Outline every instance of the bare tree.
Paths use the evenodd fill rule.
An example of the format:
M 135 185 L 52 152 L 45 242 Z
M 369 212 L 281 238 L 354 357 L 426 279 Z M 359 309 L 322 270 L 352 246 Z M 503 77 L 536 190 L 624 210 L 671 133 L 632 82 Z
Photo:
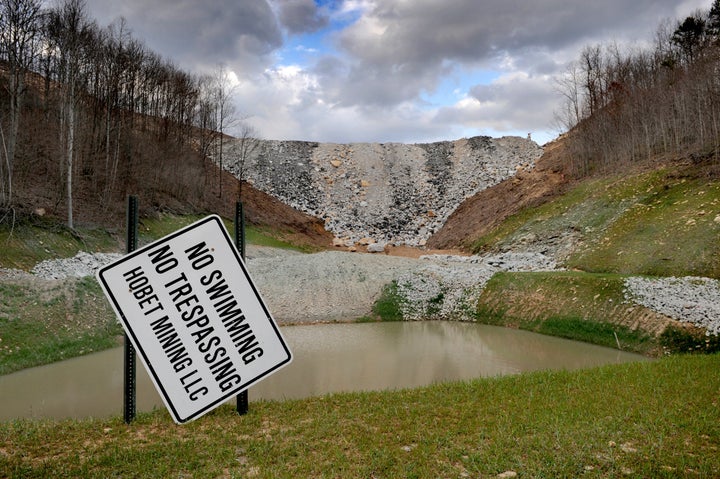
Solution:
M 67 225 L 70 229 L 74 229 L 73 206 L 73 183 L 76 127 L 79 103 L 82 91 L 84 69 L 84 46 L 91 31 L 91 24 L 87 18 L 84 0 L 66 0 L 59 8 L 51 12 L 51 20 L 49 24 L 59 50 L 61 69 L 61 78 L 63 86 L 62 119 L 63 140 L 65 152 L 67 207 Z
M 12 203 L 13 169 L 23 101 L 26 92 L 25 75 L 30 70 L 37 55 L 39 48 L 41 6 L 38 0 L 0 0 L 0 50 L 7 61 L 8 69 L 8 81 L 6 87 L 8 93 L 9 101 L 7 128 L 0 124 L 0 131 L 3 141 L 4 162 L 0 162 L 0 205 L 8 206 Z
M 222 179 L 224 164 L 223 158 L 225 138 L 225 133 L 228 129 L 232 128 L 237 121 L 236 110 L 233 101 L 234 87 L 231 83 L 228 72 L 226 67 L 221 65 L 214 74 L 214 82 L 216 125 L 219 134 L 217 138 L 216 147 L 216 156 L 219 167 L 219 196 L 222 197 Z
M 200 96 L 197 106 L 195 117 L 195 124 L 199 130 L 199 147 L 202 158 L 209 157 L 211 148 L 214 143 L 217 132 L 215 121 L 216 118 L 215 109 L 213 82 L 209 76 L 205 76 L 199 79 Z
M 19 160 L 15 159 L 15 180 L 13 173 L 13 158 L 32 158 L 33 164 L 44 167 L 45 178 L 56 187 L 56 205 L 67 202 L 67 226 L 74 228 L 78 191 L 90 193 L 102 204 L 112 205 L 112 199 L 131 190 L 154 189 L 180 194 L 197 185 L 197 191 L 203 192 L 201 172 L 206 158 L 213 158 L 223 170 L 230 155 L 237 157 L 244 173 L 244 163 L 256 145 L 255 131 L 237 116 L 233 102 L 233 83 L 227 68 L 221 67 L 206 81 L 175 67 L 172 62 L 150 51 L 133 37 L 127 24 L 121 20 L 106 28 L 100 28 L 86 15 L 85 0 L 53 0 L 54 6 L 44 11 L 40 7 L 46 0 L 0 0 L 0 88 L 6 87 L 9 106 L 3 106 L 0 118 L 0 149 L 8 152 L 0 157 L 0 209 L 7 204 L 14 188 L 17 192 L 25 186 L 25 168 L 18 168 Z M 18 128 L 25 90 L 35 92 L 42 112 Z M 154 174 L 133 175 L 134 166 L 151 155 Z M 26 74 L 33 70 L 44 77 L 36 91 L 25 87 Z M 147 148 L 138 148 L 137 142 L 152 136 L 158 141 Z M 228 145 L 236 131 L 241 137 L 230 151 Z M 37 137 L 37 131 L 47 132 L 52 138 Z M 198 150 L 202 153 L 203 165 L 197 164 Z M 220 182 L 220 196 L 226 187 Z M 193 173 L 183 170 L 189 166 Z
M 720 152 L 720 83 L 718 75 L 720 62 L 720 43 L 717 38 L 720 21 L 720 1 L 714 1 L 711 12 L 698 12 L 680 22 L 664 21 L 658 28 L 652 49 L 621 50 L 617 45 L 587 47 L 582 53 L 579 62 L 580 75 L 567 74 L 558 85 L 566 100 L 565 109 L 558 115 L 562 119 L 573 119 L 573 111 L 580 111 L 577 123 L 565 122 L 571 129 L 572 159 L 582 166 L 575 171 L 583 174 L 599 170 L 609 170 L 624 163 L 653 160 L 657 154 L 702 157 Z
M 588 109 L 588 115 L 592 115 L 602 106 L 604 99 L 605 88 L 603 75 L 604 69 L 602 49 L 600 45 L 586 46 L 581 53 L 580 65 L 580 70 L 582 77 L 582 85 L 586 101 L 585 103 Z
M 242 201 L 242 188 L 246 173 L 247 162 L 259 145 L 258 131 L 245 119 L 241 120 L 236 135 L 236 139 L 232 145 L 231 153 L 234 163 L 234 172 L 239 181 L 238 192 L 238 201 Z
M 573 62 L 568 65 L 563 75 L 557 78 L 555 84 L 555 89 L 563 96 L 564 100 L 560 111 L 555 114 L 561 127 L 569 130 L 576 126 L 581 121 L 581 111 L 582 107 L 580 93 L 580 73 L 576 62 Z

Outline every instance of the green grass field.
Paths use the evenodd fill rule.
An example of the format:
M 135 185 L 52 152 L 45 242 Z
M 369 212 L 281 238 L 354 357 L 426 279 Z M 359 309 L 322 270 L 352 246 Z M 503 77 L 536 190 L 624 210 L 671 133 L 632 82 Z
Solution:
M 0 478 L 106 478 L 110 477 L 177 478 L 436 478 L 495 478 L 511 472 L 522 478 L 605 478 L 626 477 L 649 478 L 711 478 L 720 476 L 720 355 L 679 355 L 651 362 L 625 364 L 572 372 L 543 372 L 443 384 L 411 390 L 341 394 L 292 401 L 251 403 L 249 413 L 241 417 L 226 405 L 184 426 L 175 426 L 166 410 L 140 415 L 137 421 L 127 426 L 118 418 L 101 420 L 33 421 L 23 420 L 0 423 Z

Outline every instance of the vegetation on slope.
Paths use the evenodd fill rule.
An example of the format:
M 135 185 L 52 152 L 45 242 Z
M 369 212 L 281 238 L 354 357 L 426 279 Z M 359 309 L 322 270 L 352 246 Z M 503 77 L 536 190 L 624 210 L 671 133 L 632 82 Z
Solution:
M 101 227 L 81 227 L 71 230 L 64 225 L 55 220 L 38 217 L 29 217 L 17 222 L 13 225 L 5 224 L 0 226 L 0 243 L 2 250 L 0 257 L 0 268 L 13 268 L 28 271 L 39 262 L 49 259 L 72 257 L 80 251 L 107 252 L 119 250 L 119 238 L 109 230 Z
M 614 171 L 639 163 L 658 163 L 669 157 L 688 156 L 707 158 L 718 164 L 718 140 L 720 136 L 720 85 L 717 81 L 717 68 L 720 61 L 720 0 L 714 0 L 709 10 L 697 10 L 687 17 L 674 22 L 666 21 L 659 24 L 652 39 L 644 47 L 621 49 L 616 42 L 585 46 L 576 62 L 568 66 L 565 76 L 559 80 L 558 86 L 566 101 L 557 115 L 570 132 L 568 146 L 571 153 L 569 165 L 574 176 Z
M 691 165 L 676 165 L 662 170 L 596 179 L 589 179 L 579 183 L 565 194 L 538 207 L 526 209 L 511 217 L 491 233 L 476 239 L 473 244 L 474 252 L 509 249 L 514 247 L 527 248 L 537 244 L 565 241 L 576 246 L 572 251 L 566 251 L 565 266 L 590 272 L 667 276 L 674 275 L 692 275 L 720 278 L 720 192 L 720 180 L 700 175 L 702 171 Z
M 0 285 L 0 375 L 10 373 L 25 368 L 49 363 L 109 348 L 121 344 L 122 329 L 95 279 L 90 277 L 80 279 L 72 278 L 61 281 L 44 281 L 25 277 L 16 279 L 4 278 Z M 28 271 L 42 260 L 73 257 L 78 251 L 122 252 L 121 239 L 98 228 L 78 228 L 73 231 L 48 219 L 38 223 L 21 222 L 11 231 L 0 228 L 0 244 L 8 245 L 0 257 L 0 267 Z M 144 219 L 140 224 L 139 240 L 140 245 L 157 239 L 197 220 L 200 216 L 160 215 L 154 218 Z M 307 250 L 307 245 L 296 246 L 277 238 L 283 234 L 268 229 L 249 226 L 245 230 L 248 244 Z M 226 228 L 232 232 L 232 224 L 226 220 Z
M 579 181 L 564 194 L 540 206 L 527 208 L 510 217 L 492 232 L 475 239 L 473 246 L 475 252 L 517 250 L 542 251 L 556 256 L 570 272 L 546 273 L 504 273 L 496 275 L 487 285 L 478 304 L 478 321 L 501 324 L 588 341 L 587 328 L 594 328 L 591 342 L 652 354 L 687 351 L 720 351 L 718 337 L 708 338 L 701 329 L 676 323 L 639 305 L 626 304 L 622 292 L 623 278 L 627 275 L 720 277 L 720 180 L 706 174 L 703 166 L 690 163 L 675 163 L 661 169 Z M 625 331 L 630 336 L 622 340 Z
M 720 336 L 706 336 L 704 329 L 693 325 L 680 323 L 637 304 L 632 304 L 624 298 L 624 275 L 570 271 L 519 273 L 510 272 L 498 273 L 487 283 L 478 301 L 476 316 L 478 322 L 519 328 L 541 333 L 654 356 L 692 352 L 712 353 L 720 351 Z
M 122 329 L 95 279 L 89 277 L 81 279 L 70 279 L 60 282 L 35 283 L 25 280 L 0 282 L 0 375 L 26 368 L 49 363 L 110 348 L 121 344 Z

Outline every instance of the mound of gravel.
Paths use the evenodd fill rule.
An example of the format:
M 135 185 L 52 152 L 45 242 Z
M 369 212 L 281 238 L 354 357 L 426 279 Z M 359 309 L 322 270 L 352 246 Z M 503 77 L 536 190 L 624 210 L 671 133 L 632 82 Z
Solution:
M 379 297 L 384 286 L 405 272 L 417 268 L 419 260 L 408 258 L 329 251 L 314 254 L 250 259 L 246 264 L 258 290 L 278 323 L 310 322 L 354 320 L 370 313 L 373 304 Z
M 227 164 L 228 170 L 237 175 L 241 173 L 257 188 L 278 198 L 286 204 L 325 221 L 325 228 L 349 246 L 366 238 L 381 244 L 423 245 L 432 234 L 441 228 L 451 213 L 467 198 L 516 174 L 519 169 L 531 169 L 544 150 L 533 141 L 517 137 L 491 138 L 487 136 L 454 141 L 412 145 L 395 143 L 377 144 L 371 143 L 337 144 L 289 141 L 261 141 L 242 164 Z
M 29 272 L 36 277 L 47 280 L 60 280 L 68 278 L 77 278 L 94 275 L 98 269 L 121 258 L 124 254 L 116 253 L 90 253 L 80 251 L 74 257 L 61 259 L 46 260 L 39 263 Z M 289 256 L 302 254 L 291 250 L 251 245 L 247 249 L 247 258 Z M 25 272 L 18 270 L 4 269 L 4 276 L 17 278 L 28 276 Z
M 658 278 L 632 277 L 625 280 L 625 290 L 627 298 L 650 309 L 680 321 L 689 322 L 706 329 L 708 334 L 720 335 L 720 282 L 713 279 L 698 277 L 677 277 Z
M 117 260 L 122 257 L 122 254 L 116 253 L 95 253 L 79 252 L 74 257 L 54 260 L 46 260 L 38 263 L 30 272 L 41 279 L 56 280 L 77 277 L 81 277 L 94 275 L 97 270 L 103 266 Z
M 304 254 L 272 248 L 249 246 L 247 266 L 257 287 L 274 316 L 281 323 L 299 323 L 352 320 L 370 313 L 373 305 L 386 285 L 395 281 L 404 317 L 410 320 L 427 319 L 471 320 L 478 299 L 487 281 L 498 271 L 551 271 L 560 269 L 552 258 L 540 253 L 508 253 L 480 256 L 429 255 L 417 259 L 379 255 L 329 251 L 313 254 Z M 708 334 L 720 335 L 720 281 L 701 277 L 665 278 L 632 277 L 625 280 L 625 295 L 627 300 L 682 322 L 688 322 L 707 329 Z M 60 280 L 94 275 L 97 269 L 120 258 L 122 254 L 81 252 L 72 258 L 44 261 L 35 266 L 30 273 L 11 269 L 0 269 L 0 277 L 11 279 Z
M 473 321 L 477 302 L 487 281 L 496 273 L 502 271 L 550 271 L 559 269 L 554 260 L 540 253 L 506 253 L 498 255 L 476 256 L 429 255 L 421 257 L 422 263 L 419 267 L 400 276 L 397 281 L 397 292 L 402 299 L 401 306 L 404 318 L 410 320 L 422 320 L 430 317 L 438 319 L 468 321 Z

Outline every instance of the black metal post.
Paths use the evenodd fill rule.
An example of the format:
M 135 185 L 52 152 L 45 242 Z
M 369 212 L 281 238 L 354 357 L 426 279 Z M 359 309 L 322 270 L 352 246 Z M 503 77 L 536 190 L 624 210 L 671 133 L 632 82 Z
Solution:
M 136 364 L 135 349 L 126 333 L 124 337 L 124 418 L 125 423 L 130 424 L 134 419 L 136 415 Z M 128 196 L 126 252 L 131 253 L 137 249 L 138 224 L 138 198 L 135 196 Z
M 242 202 L 238 201 L 236 203 L 234 229 L 236 245 L 244 262 L 245 259 L 245 233 L 244 214 Z M 245 415 L 248 411 L 248 390 L 246 389 L 238 394 L 236 398 L 236 410 L 239 415 Z

